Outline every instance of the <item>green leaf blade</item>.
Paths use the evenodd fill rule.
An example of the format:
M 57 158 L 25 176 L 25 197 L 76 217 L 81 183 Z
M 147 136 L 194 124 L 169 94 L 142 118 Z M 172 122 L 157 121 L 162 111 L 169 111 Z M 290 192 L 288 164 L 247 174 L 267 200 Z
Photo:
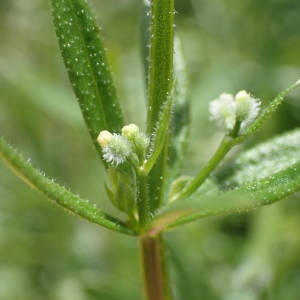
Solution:
M 161 228 L 163 223 L 163 227 L 173 227 L 196 220 L 200 218 L 212 216 L 246 212 L 262 206 L 271 204 L 299 191 L 300 191 L 300 161 L 288 168 L 265 178 L 251 182 L 229 191 L 195 196 L 179 201 L 172 202 L 163 209 L 160 216 L 157 221 L 156 227 Z
M 116 91 L 103 45 L 100 39 L 100 30 L 86 0 L 50 0 L 52 7 L 53 21 L 56 29 L 56 33 L 59 40 L 59 44 L 72 86 L 77 97 L 83 115 L 93 141 L 100 153 L 102 152 L 96 141 L 97 136 L 101 130 L 107 129 L 113 132 L 119 132 L 123 124 L 123 118 L 121 109 L 116 95 Z
M 173 80 L 173 59 L 174 37 L 173 27 L 174 21 L 174 0 L 153 0 L 151 4 L 150 46 L 150 58 L 148 74 L 148 112 L 147 110 L 148 118 L 148 132 L 150 135 L 153 131 L 159 118 L 160 111 L 163 105 L 167 100 L 172 90 Z
M 151 0 L 151 11 L 150 15 L 151 19 L 150 30 L 150 51 L 148 75 L 147 120 L 147 133 L 151 136 L 156 130 L 160 117 L 162 111 L 171 95 L 173 87 L 173 62 L 174 40 L 174 0 Z M 167 168 L 169 135 L 167 130 L 164 142 L 164 146 L 149 175 L 150 212 L 153 212 L 161 205 L 164 193 L 165 180 L 167 173 Z
M 151 3 L 147 1 L 142 1 L 141 8 L 140 24 L 140 46 L 142 58 L 144 75 L 145 85 L 146 87 L 148 84 L 148 74 L 149 68 L 150 46 L 150 35 L 151 13 Z
M 182 52 L 181 42 L 178 36 L 175 36 L 174 45 L 174 78 L 175 76 L 174 96 L 173 113 L 171 123 L 171 131 L 169 155 L 169 163 L 171 171 L 172 172 L 171 177 L 177 177 L 181 169 L 185 156 L 187 145 L 187 140 L 189 135 L 190 129 L 190 106 L 188 86 L 188 81 L 185 62 Z
M 227 178 L 223 178 L 226 182 L 227 185 L 241 185 L 255 180 L 264 178 L 287 168 L 296 163 L 300 162 L 300 129 L 298 128 L 266 141 L 239 155 L 234 161 L 230 163 L 232 172 Z
M 19 177 L 31 187 L 46 195 L 52 202 L 62 207 L 68 211 L 85 219 L 91 222 L 112 230 L 129 235 L 134 235 L 135 233 L 129 228 L 118 220 L 100 210 L 86 200 L 81 199 L 79 196 L 74 194 L 45 176 L 40 171 L 36 169 L 27 161 L 14 149 L 7 143 L 3 137 L 0 137 L 0 157 L 17 175 Z

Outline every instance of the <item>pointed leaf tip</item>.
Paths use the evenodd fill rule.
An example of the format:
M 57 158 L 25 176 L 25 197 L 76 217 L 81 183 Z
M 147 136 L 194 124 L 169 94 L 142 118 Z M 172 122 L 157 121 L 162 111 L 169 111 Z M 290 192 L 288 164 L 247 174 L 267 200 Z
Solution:
M 69 77 L 71 83 L 78 100 L 83 115 L 90 134 L 97 149 L 101 155 L 101 150 L 96 140 L 98 135 L 101 130 L 109 130 L 113 132 L 119 132 L 123 124 L 123 115 L 116 94 L 116 90 L 106 55 L 104 47 L 100 38 L 100 30 L 97 24 L 94 16 L 86 0 L 50 0 L 52 8 L 53 21 L 58 39 L 60 48 Z

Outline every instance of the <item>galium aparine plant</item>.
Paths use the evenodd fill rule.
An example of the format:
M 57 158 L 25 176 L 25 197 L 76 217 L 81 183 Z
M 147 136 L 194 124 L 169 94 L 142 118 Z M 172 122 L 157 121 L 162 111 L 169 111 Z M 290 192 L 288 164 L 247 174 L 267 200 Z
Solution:
M 300 148 L 299 129 L 268 141 L 263 145 L 272 149 L 273 156 L 261 158 L 258 153 L 261 146 L 250 150 L 254 158 L 246 161 L 247 153 L 240 154 L 237 160 L 246 160 L 223 183 L 214 179 L 214 171 L 230 150 L 258 131 L 283 102 L 286 95 L 300 84 L 299 80 L 283 91 L 265 106 L 254 96 L 243 90 L 233 94 L 223 93 L 209 104 L 210 118 L 224 134 L 222 141 L 208 162 L 197 171 L 194 177 L 181 175 L 181 165 L 185 157 L 185 150 L 188 143 L 189 121 L 189 107 L 183 58 L 181 54 L 179 38 L 175 37 L 175 46 L 176 50 L 174 55 L 174 0 L 159 0 L 145 1 L 144 25 L 144 39 L 149 47 L 144 47 L 147 94 L 147 117 L 144 130 L 133 123 L 125 122 L 101 37 L 101 32 L 86 0 L 50 0 L 54 24 L 65 66 L 92 140 L 107 173 L 107 178 L 104 183 L 108 197 L 116 208 L 127 216 L 122 220 L 106 213 L 47 177 L 35 168 L 2 137 L 0 139 L 0 157 L 22 179 L 32 187 L 46 195 L 52 201 L 75 214 L 95 224 L 120 233 L 135 237 L 139 240 L 144 274 L 145 298 L 149 300 L 171 299 L 173 287 L 170 283 L 164 255 L 164 232 L 186 223 L 208 216 L 243 212 L 278 201 L 300 190 L 300 157 L 294 157 L 290 163 L 280 164 L 280 156 L 288 142 L 290 148 Z M 241 181 L 239 174 L 251 169 L 257 172 L 266 158 L 280 167 L 265 169 L 263 175 L 255 178 L 245 175 Z

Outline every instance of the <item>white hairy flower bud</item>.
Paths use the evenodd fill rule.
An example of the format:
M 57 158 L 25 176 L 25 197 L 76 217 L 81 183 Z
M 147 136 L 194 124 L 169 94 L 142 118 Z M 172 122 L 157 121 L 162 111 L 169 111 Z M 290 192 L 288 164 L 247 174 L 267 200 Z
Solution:
M 144 160 L 144 157 L 146 149 L 149 144 L 149 138 L 142 132 L 140 130 L 138 126 L 134 124 L 130 124 L 122 127 L 122 134 L 111 133 L 106 130 L 100 132 L 98 136 L 97 141 L 102 148 L 103 155 L 103 159 L 107 162 L 112 164 L 116 166 L 123 163 L 127 160 L 129 162 L 134 164 L 138 164 L 140 162 L 137 160 Z
M 210 115 L 210 119 L 215 121 L 218 127 L 227 131 L 231 131 L 234 127 L 236 119 L 235 114 L 235 105 L 233 95 L 225 93 L 223 93 L 216 99 L 211 102 L 209 106 Z
M 103 159 L 107 162 L 117 166 L 118 165 L 122 163 L 130 156 L 132 152 L 132 148 L 131 144 L 127 138 L 121 135 L 117 134 L 111 134 L 109 131 L 105 130 L 100 132 L 98 136 L 97 141 L 102 148 L 103 155 Z
M 209 106 L 211 120 L 214 120 L 221 129 L 225 129 L 228 133 L 232 132 L 236 125 L 239 124 L 238 134 L 242 133 L 245 128 L 254 121 L 254 119 L 258 116 L 260 108 L 260 101 L 250 96 L 250 94 L 243 90 L 237 93 L 235 97 L 231 94 L 223 93 L 216 99 L 211 102 Z
M 250 94 L 243 90 L 237 93 L 235 97 L 236 109 L 236 117 L 239 122 L 241 122 L 241 130 L 242 130 L 252 123 L 253 120 L 258 116 L 260 109 L 260 101 L 250 96 Z
M 115 165 L 118 165 L 125 162 L 128 157 L 132 154 L 132 148 L 130 143 L 127 138 L 118 134 L 113 134 L 108 144 L 102 148 L 104 160 Z

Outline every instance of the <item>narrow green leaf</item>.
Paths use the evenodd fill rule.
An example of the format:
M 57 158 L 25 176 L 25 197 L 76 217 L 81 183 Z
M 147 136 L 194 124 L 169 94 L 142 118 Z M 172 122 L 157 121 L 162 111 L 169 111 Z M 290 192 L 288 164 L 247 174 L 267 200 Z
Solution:
M 161 110 L 156 129 L 155 130 L 151 137 L 151 140 L 149 148 L 149 154 L 142 167 L 143 171 L 147 174 L 149 173 L 154 165 L 166 144 L 165 142 L 167 138 L 167 136 L 166 132 L 168 132 L 169 127 L 170 123 L 172 103 L 172 97 L 168 97 L 170 98 L 164 104 L 162 109 Z
M 174 96 L 174 103 L 172 113 L 171 128 L 170 145 L 169 149 L 170 153 L 169 163 L 171 171 L 172 172 L 171 177 L 176 177 L 179 173 L 182 166 L 183 160 L 185 156 L 188 134 L 189 136 L 190 118 L 190 105 L 188 87 L 188 82 L 185 63 L 182 53 L 180 38 L 176 37 L 174 43 L 175 41 L 174 62 L 174 75 L 175 79 Z
M 171 93 L 173 82 L 173 57 L 174 39 L 173 35 L 174 13 L 174 0 L 152 0 L 151 5 L 150 45 L 150 57 L 148 75 L 148 112 L 147 110 L 148 118 L 148 133 L 151 134 L 156 126 L 162 106 L 167 100 Z
M 195 196 L 179 201 L 173 202 L 163 208 L 152 231 L 161 230 L 166 227 L 173 227 L 182 224 L 187 223 L 200 218 L 216 215 L 220 215 L 246 212 L 262 206 L 271 204 L 284 198 L 300 190 L 300 161 L 292 166 L 277 173 L 267 177 L 261 180 L 257 180 L 230 191 Z
M 173 60 L 174 36 L 173 32 L 174 16 L 174 0 L 151 0 L 151 11 L 150 15 L 151 19 L 150 32 L 150 55 L 148 75 L 147 131 L 150 136 L 155 130 L 160 117 L 161 111 L 171 95 L 173 83 Z M 165 146 L 157 160 L 149 175 L 150 211 L 156 210 L 160 205 L 162 201 L 164 192 L 164 186 L 166 174 L 168 153 L 167 146 Z M 166 133 L 165 145 L 169 144 L 168 130 Z
M 100 30 L 86 0 L 51 0 L 53 19 L 59 41 L 60 47 L 66 68 L 67 68 L 70 80 L 76 95 L 83 115 L 93 141 L 100 154 L 102 149 L 97 145 L 96 140 L 97 136 L 101 130 L 107 129 L 113 132 L 119 132 L 123 124 L 123 119 L 121 109 L 118 102 L 114 85 L 108 62 L 106 57 L 105 50 L 100 39 Z
M 10 146 L 3 137 L 0 137 L 0 158 L 24 181 L 31 187 L 45 194 L 50 200 L 69 211 L 91 222 L 112 230 L 130 235 L 134 235 L 133 231 L 120 221 L 107 214 L 104 213 L 96 207 L 87 201 L 82 199 L 65 188 L 56 183 L 52 180 L 44 176 L 41 172 L 36 169 Z
M 227 185 L 241 185 L 255 180 L 264 178 L 287 168 L 296 163 L 300 162 L 300 129 L 296 129 L 266 141 L 243 153 L 235 160 L 230 163 L 233 174 L 225 179 Z
M 237 138 L 236 138 L 235 142 L 236 144 L 241 142 L 245 140 L 249 135 L 251 135 L 260 129 L 264 124 L 276 111 L 283 102 L 286 95 L 296 88 L 300 85 L 300 78 L 299 80 L 286 89 L 284 90 L 280 93 L 269 103 L 267 107 L 266 106 L 258 117 L 247 129 L 243 135 Z
M 149 67 L 150 47 L 150 35 L 151 13 L 151 5 L 150 1 L 146 0 L 142 0 L 141 11 L 140 23 L 141 49 L 141 53 L 143 61 L 143 65 L 145 78 L 145 86 L 148 84 L 147 79 Z

